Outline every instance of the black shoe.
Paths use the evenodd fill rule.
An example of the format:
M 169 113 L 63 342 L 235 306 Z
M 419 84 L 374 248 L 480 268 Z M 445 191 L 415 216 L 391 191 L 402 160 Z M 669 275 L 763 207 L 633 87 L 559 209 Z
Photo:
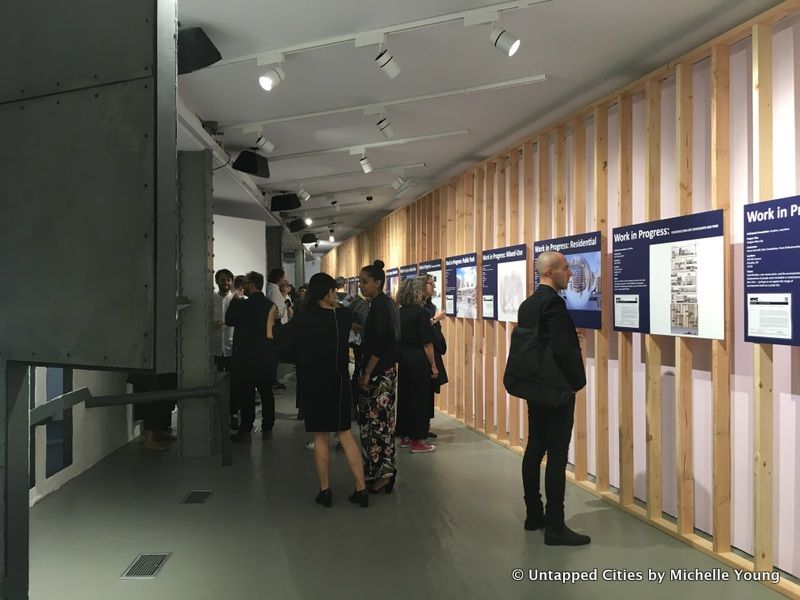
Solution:
M 284 390 L 286 389 L 286 385 L 282 383 L 278 382 L 272 385 L 272 388 L 276 390 Z
M 353 503 L 358 504 L 363 508 L 367 508 L 369 504 L 369 496 L 368 492 L 366 488 L 359 491 L 354 491 L 349 497 L 349 501 Z
M 316 503 L 321 504 L 325 507 L 332 507 L 332 492 L 330 488 L 328 488 L 320 491 L 316 497 L 315 500 Z
M 546 526 L 546 521 L 544 513 L 532 513 L 527 516 L 525 520 L 524 527 L 525 531 L 535 531 L 542 528 Z
M 589 544 L 592 541 L 590 537 L 573 531 L 563 524 L 556 526 L 547 526 L 545 533 L 545 544 L 552 546 L 580 546 Z
M 251 432 L 240 431 L 235 434 L 231 435 L 231 441 L 237 443 L 251 443 L 252 439 Z
M 430 430 L 427 434 L 427 439 L 437 439 L 438 437 L 439 436 L 435 433 L 431 431 Z

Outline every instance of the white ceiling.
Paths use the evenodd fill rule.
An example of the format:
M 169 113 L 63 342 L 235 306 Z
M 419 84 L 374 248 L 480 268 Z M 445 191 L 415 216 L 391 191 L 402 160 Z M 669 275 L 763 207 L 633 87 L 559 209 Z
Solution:
M 296 191 L 301 184 L 313 197 L 297 215 L 310 215 L 321 230 L 319 253 L 329 250 L 327 225 L 333 220 L 337 245 L 389 212 L 407 203 L 460 170 L 525 134 L 534 123 L 575 109 L 615 89 L 778 3 L 772 0 L 556 0 L 500 13 L 500 23 L 522 41 L 518 53 L 510 59 L 490 46 L 488 25 L 465 26 L 461 20 L 387 35 L 386 44 L 403 70 L 391 81 L 374 64 L 378 46 L 355 47 L 353 41 L 286 54 L 283 64 L 287 79 L 268 94 L 258 86 L 257 77 L 264 70 L 255 59 L 236 61 L 237 57 L 248 56 L 491 5 L 487 0 L 335 0 L 298 0 L 291 2 L 252 0 L 180 0 L 179 7 L 181 27 L 201 26 L 222 53 L 223 63 L 178 78 L 182 102 L 202 121 L 217 121 L 224 134 L 221 139 L 230 155 L 255 144 L 259 135 L 237 126 L 462 89 L 547 74 L 545 82 L 389 106 L 385 110 L 398 140 L 452 132 L 448 137 L 366 149 L 375 171 L 367 176 L 347 149 L 386 141 L 374 125 L 380 117 L 359 110 L 262 124 L 264 135 L 276 146 L 269 156 L 271 179 L 254 181 L 264 192 Z M 215 170 L 214 183 L 217 207 L 228 214 L 266 219 L 263 207 L 229 166 Z M 400 174 L 414 183 L 397 198 L 389 183 Z M 202 144 L 184 130 L 192 127 L 181 121 L 181 148 L 193 149 Z M 375 198 L 368 206 L 365 197 L 369 194 Z

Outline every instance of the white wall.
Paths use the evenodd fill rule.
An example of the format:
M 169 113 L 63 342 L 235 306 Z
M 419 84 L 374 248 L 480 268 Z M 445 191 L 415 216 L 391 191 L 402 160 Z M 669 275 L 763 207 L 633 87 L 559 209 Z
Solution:
M 261 221 L 215 215 L 213 219 L 214 255 L 214 272 L 225 267 L 237 275 L 243 275 L 249 271 L 255 271 L 267 276 L 266 265 L 266 241 L 265 224 Z
M 36 486 L 30 490 L 30 502 L 33 504 L 82 473 L 107 456 L 130 441 L 138 432 L 133 429 L 132 410 L 130 406 L 93 408 L 88 410 L 82 403 L 73 407 L 73 464 L 46 479 L 46 458 L 47 448 L 46 431 L 44 426 L 35 428 L 35 464 L 31 465 L 36 474 Z M 88 387 L 93 396 L 126 393 L 126 373 L 120 373 L 74 370 L 73 375 L 73 389 Z M 46 369 L 38 366 L 35 370 L 36 406 L 46 402 L 46 390 L 45 385 Z
M 319 273 L 321 269 L 321 261 L 318 259 L 313 259 L 309 260 L 306 260 L 305 267 L 305 283 L 307 283 L 313 275 Z M 336 274 L 332 274 L 332 276 L 336 277 Z

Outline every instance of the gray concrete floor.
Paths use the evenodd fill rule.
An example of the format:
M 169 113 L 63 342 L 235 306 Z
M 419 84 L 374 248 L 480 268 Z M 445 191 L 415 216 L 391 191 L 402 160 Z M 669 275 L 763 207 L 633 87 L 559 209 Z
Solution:
M 346 502 L 353 485 L 342 452 L 332 451 L 333 508 L 325 509 L 312 502 L 318 488 L 311 453 L 303 446 L 309 438 L 295 417 L 293 390 L 291 386 L 277 398 L 278 416 L 273 439 L 234 447 L 235 466 L 222 469 L 219 459 L 180 459 L 172 452 L 162 455 L 145 454 L 135 443 L 125 447 L 33 507 L 31 514 L 31 599 L 158 599 L 203 600 L 262 598 L 300 599 L 321 598 L 642 598 L 655 599 L 694 598 L 758 599 L 783 597 L 756 583 L 611 582 L 551 583 L 512 580 L 513 569 L 600 571 L 607 569 L 631 572 L 677 569 L 730 569 L 571 485 L 567 486 L 568 525 L 593 536 L 593 544 L 580 548 L 546 547 L 541 532 L 524 532 L 519 456 L 439 415 L 433 426 L 440 435 L 436 453 L 414 455 L 399 449 L 398 482 L 394 494 L 373 496 L 367 511 Z M 117 579 L 139 552 L 169 552 L 173 553 L 156 580 L 124 581 Z M 215 490 L 207 505 L 183 505 L 179 502 L 190 489 Z

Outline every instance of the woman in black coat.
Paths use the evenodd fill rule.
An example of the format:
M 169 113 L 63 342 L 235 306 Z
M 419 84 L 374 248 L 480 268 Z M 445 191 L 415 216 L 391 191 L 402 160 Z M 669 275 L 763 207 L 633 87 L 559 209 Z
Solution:
M 431 452 L 436 448 L 426 442 L 430 417 L 430 410 L 433 400 L 433 383 L 438 377 L 438 369 L 435 361 L 433 345 L 433 331 L 428 312 L 425 308 L 425 281 L 420 278 L 406 280 L 401 283 L 398 295 L 401 332 L 401 358 L 399 370 L 398 397 L 397 435 L 402 437 L 401 448 L 410 446 L 412 453 Z
M 438 371 L 438 376 L 433 383 L 433 390 L 435 394 L 441 393 L 441 387 L 449 381 L 442 356 L 447 352 L 447 344 L 442 329 L 441 321 L 445 318 L 445 312 L 434 305 L 432 301 L 435 283 L 433 277 L 429 274 L 419 277 L 425 281 L 426 296 L 425 307 L 429 315 L 433 331 L 433 345 L 435 360 Z M 434 419 L 434 399 L 431 395 L 429 410 L 429 419 Z M 438 436 L 429 429 L 426 437 L 435 439 Z
M 368 497 L 359 450 L 351 434 L 351 390 L 349 372 L 348 340 L 353 321 L 353 314 L 349 309 L 339 306 L 336 301 L 336 284 L 332 277 L 324 273 L 318 273 L 311 278 L 305 306 L 293 324 L 297 341 L 297 371 L 301 396 L 300 403 L 304 412 L 306 431 L 314 433 L 315 442 L 314 455 L 320 486 L 320 491 L 315 501 L 329 508 L 333 501 L 329 481 L 329 462 L 330 458 L 328 438 L 330 432 L 337 432 L 350 468 L 355 480 L 355 492 L 350 495 L 349 501 L 368 507 Z

